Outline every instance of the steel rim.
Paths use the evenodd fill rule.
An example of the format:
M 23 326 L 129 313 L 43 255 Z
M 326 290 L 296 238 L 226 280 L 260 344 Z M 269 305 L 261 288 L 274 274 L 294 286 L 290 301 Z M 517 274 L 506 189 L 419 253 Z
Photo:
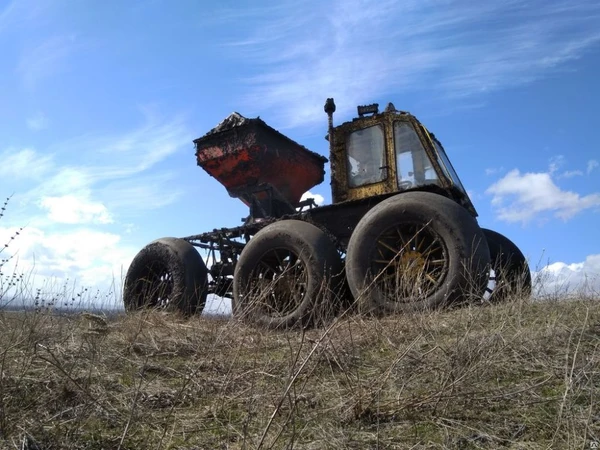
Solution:
M 281 318 L 294 312 L 303 302 L 307 291 L 308 279 L 308 270 L 305 264 L 298 254 L 291 250 L 282 248 L 277 248 L 269 251 L 262 256 L 255 268 L 250 278 L 250 288 L 248 292 L 248 297 L 254 308 L 273 318 Z
M 449 269 L 448 253 L 442 239 L 430 226 L 417 223 L 402 223 L 391 227 L 377 237 L 371 260 L 371 271 L 374 285 L 381 291 L 386 299 L 399 303 L 408 303 L 422 300 L 428 297 L 441 288 Z

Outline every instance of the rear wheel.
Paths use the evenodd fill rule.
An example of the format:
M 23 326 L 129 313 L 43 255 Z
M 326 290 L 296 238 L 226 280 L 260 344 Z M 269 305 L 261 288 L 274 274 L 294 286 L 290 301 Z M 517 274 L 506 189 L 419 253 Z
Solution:
M 482 229 L 486 238 L 490 252 L 491 262 L 491 266 L 494 272 L 493 280 L 495 283 L 494 289 L 488 288 L 490 294 L 489 301 L 494 302 L 498 302 L 520 297 L 530 297 L 532 289 L 532 282 L 531 275 L 528 264 L 524 256 L 517 246 L 511 241 L 500 233 L 487 229 Z
M 351 291 L 362 312 L 381 314 L 423 310 L 458 301 L 469 300 L 473 297 L 481 298 L 488 280 L 490 255 L 483 234 L 475 219 L 462 207 L 451 200 L 436 194 L 425 192 L 411 192 L 397 195 L 383 201 L 369 211 L 359 222 L 350 239 L 346 259 L 346 271 Z
M 232 307 L 234 316 L 241 317 L 254 323 L 270 328 L 287 328 L 296 326 L 313 324 L 317 321 L 321 321 L 334 312 L 331 289 L 341 270 L 341 261 L 334 244 L 324 232 L 312 224 L 295 220 L 284 220 L 267 226 L 254 236 L 244 248 L 236 265 L 234 278 Z
M 176 309 L 186 314 L 201 313 L 204 307 L 207 295 L 207 269 L 199 254 L 193 246 L 185 240 L 174 238 L 163 238 L 152 242 L 142 249 L 135 257 L 128 270 L 125 281 L 123 297 L 126 310 L 130 311 L 145 308 L 153 308 Z

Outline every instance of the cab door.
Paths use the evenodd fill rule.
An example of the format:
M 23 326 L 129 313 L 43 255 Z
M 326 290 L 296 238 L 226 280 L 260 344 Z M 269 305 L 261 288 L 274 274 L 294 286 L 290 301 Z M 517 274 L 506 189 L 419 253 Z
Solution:
M 433 163 L 423 143 L 413 124 L 410 120 L 395 120 L 392 127 L 393 137 L 393 155 L 396 189 L 400 191 L 417 187 L 434 184 L 439 186 L 440 182 Z
M 396 191 L 395 171 L 390 159 L 391 137 L 388 124 L 380 116 L 377 120 L 371 120 L 367 123 L 363 122 L 361 128 L 357 127 L 348 131 L 343 140 L 343 149 L 340 147 L 340 157 L 343 174 L 337 174 L 341 182 L 345 185 L 344 200 L 353 200 L 371 197 Z

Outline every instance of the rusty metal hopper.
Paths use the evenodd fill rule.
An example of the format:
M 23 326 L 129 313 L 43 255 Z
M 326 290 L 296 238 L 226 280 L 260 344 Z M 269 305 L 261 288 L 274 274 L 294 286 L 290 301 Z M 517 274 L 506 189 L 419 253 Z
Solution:
M 324 166 L 326 158 L 305 148 L 269 126 L 259 118 L 248 119 L 234 112 L 216 127 L 204 136 L 195 140 L 197 164 L 224 185 L 231 196 L 239 198 L 248 206 L 249 200 L 245 193 L 252 192 L 260 192 L 260 186 L 267 186 L 276 190 L 277 195 L 285 200 L 293 207 L 297 206 L 303 193 L 320 183 L 324 180 Z

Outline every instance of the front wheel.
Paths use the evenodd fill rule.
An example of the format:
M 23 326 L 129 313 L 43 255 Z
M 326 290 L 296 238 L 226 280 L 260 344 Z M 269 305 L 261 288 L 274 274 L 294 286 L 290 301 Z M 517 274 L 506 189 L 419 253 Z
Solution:
M 483 233 L 475 220 L 463 207 L 443 196 L 426 192 L 410 192 L 397 195 L 383 201 L 369 211 L 360 221 L 350 238 L 346 259 L 346 272 L 352 293 L 362 312 L 384 314 L 420 311 L 459 301 L 481 298 L 488 280 L 490 256 Z
M 256 234 L 243 249 L 235 268 L 232 305 L 233 315 L 268 328 L 288 328 L 300 325 L 309 325 L 321 320 L 333 313 L 332 284 L 341 273 L 341 260 L 332 241 L 322 230 L 311 224 L 296 220 L 284 220 L 269 225 Z
M 193 246 L 185 240 L 176 238 L 162 238 L 152 242 L 142 249 L 134 258 L 129 268 L 125 279 L 123 297 L 125 308 L 129 311 L 146 308 L 176 309 L 186 314 L 201 313 L 204 307 L 207 295 L 207 269 L 199 254 Z
M 489 247 L 491 260 L 491 266 L 494 272 L 493 280 L 495 283 L 494 289 L 488 289 L 490 302 L 499 302 L 518 297 L 530 297 L 532 290 L 532 282 L 531 275 L 528 264 L 524 256 L 517 246 L 506 237 L 499 233 L 488 229 L 482 229 L 486 238 Z

